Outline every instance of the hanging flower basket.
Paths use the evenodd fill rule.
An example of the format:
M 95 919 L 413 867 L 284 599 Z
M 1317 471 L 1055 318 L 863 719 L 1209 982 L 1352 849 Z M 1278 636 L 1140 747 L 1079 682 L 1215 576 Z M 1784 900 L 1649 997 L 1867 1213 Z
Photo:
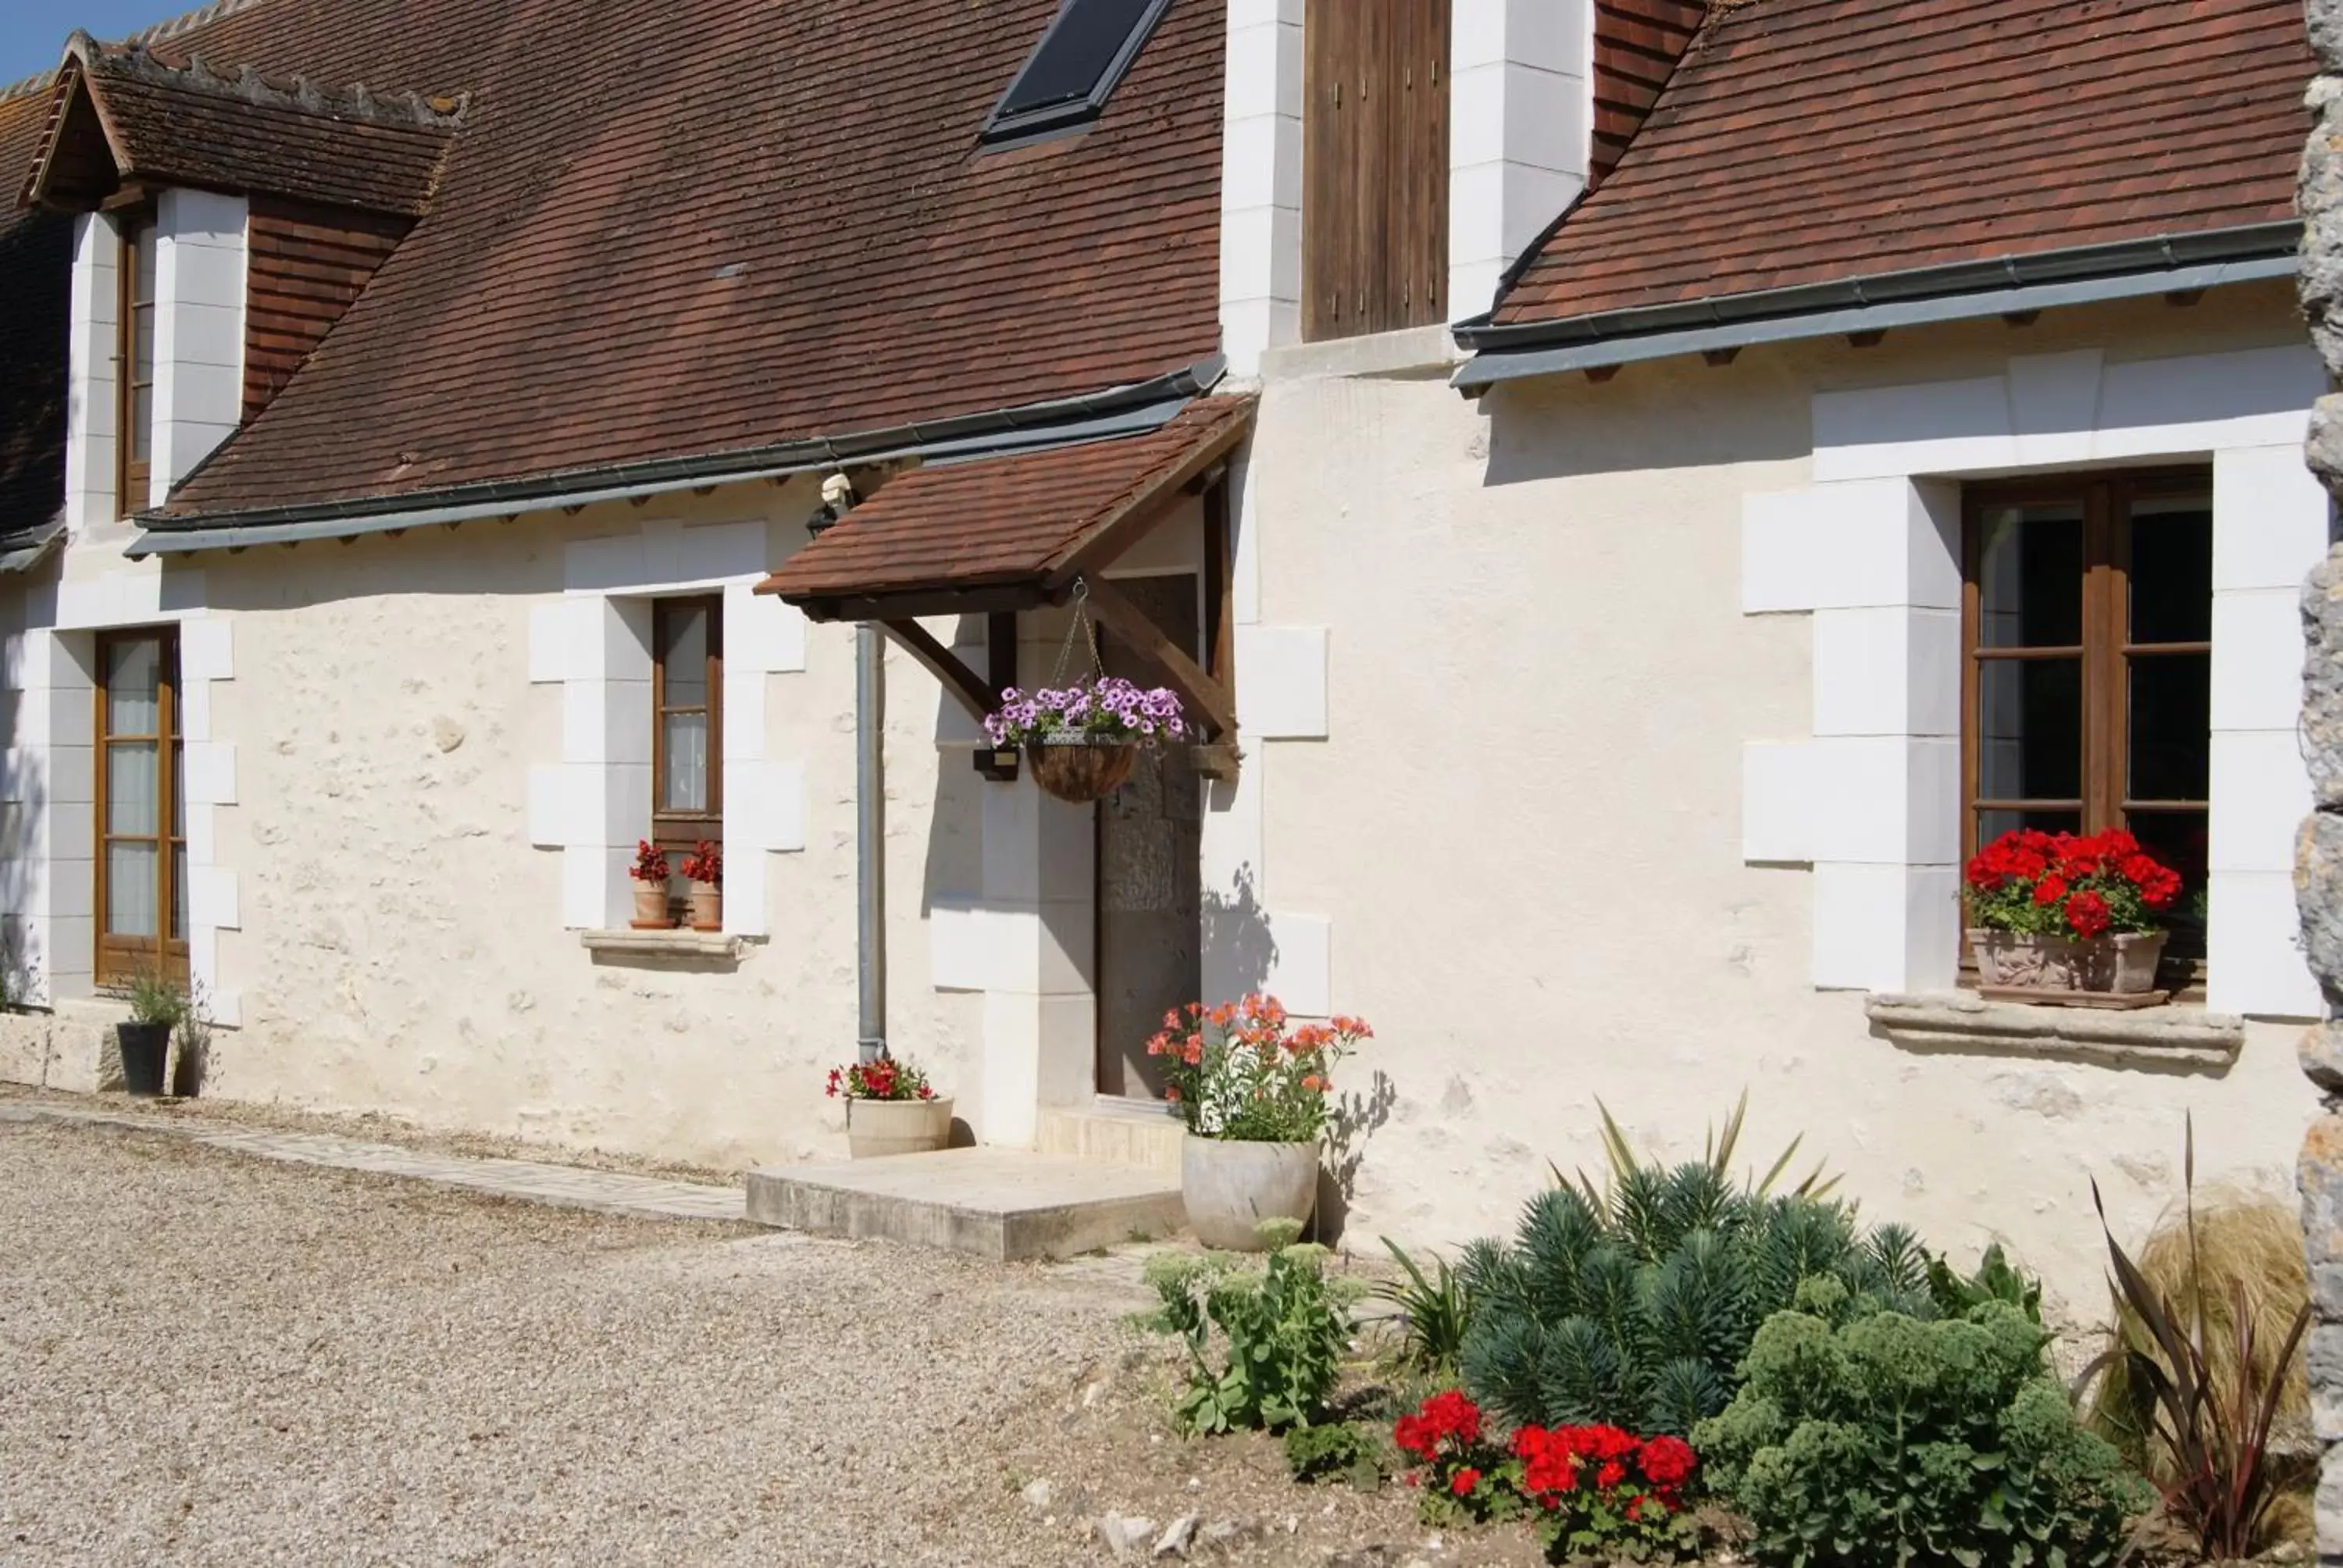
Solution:
M 1092 803 L 1111 794 L 1130 778 L 1140 749 L 1136 742 L 1078 733 L 1060 733 L 1028 742 L 1025 749 L 1036 784 L 1054 798 L 1074 804 Z
M 2023 829 L 2006 833 L 1974 857 L 1966 869 L 1971 942 L 1985 990 L 2046 1001 L 2155 998 L 2155 973 L 2168 934 L 2157 919 L 2181 893 L 2180 876 L 2143 852 L 2132 835 L 2118 829 L 2085 838 Z

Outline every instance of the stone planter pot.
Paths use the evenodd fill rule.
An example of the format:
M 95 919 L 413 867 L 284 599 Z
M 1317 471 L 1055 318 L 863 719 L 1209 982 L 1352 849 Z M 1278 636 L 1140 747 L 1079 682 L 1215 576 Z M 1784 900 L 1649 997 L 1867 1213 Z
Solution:
M 693 930 L 702 931 L 719 931 L 722 928 L 722 892 L 719 884 L 694 882 L 690 885 L 689 902 L 689 921 Z
M 1182 1144 L 1182 1191 L 1190 1225 L 1204 1246 L 1252 1252 L 1264 1249 L 1255 1227 L 1264 1220 L 1286 1218 L 1306 1224 L 1313 1213 L 1317 1195 L 1320 1151 L 1318 1142 L 1253 1142 L 1202 1138 L 1190 1133 Z
M 132 1096 L 153 1098 L 163 1094 L 166 1064 L 173 1027 L 170 1023 L 124 1022 L 116 1027 L 126 1091 Z
M 633 929 L 643 930 L 670 929 L 674 922 L 669 913 L 667 891 L 665 885 L 636 880 L 634 891 L 635 913 L 630 924 Z
M 1967 934 L 1976 959 L 1981 983 L 1991 987 L 2059 992 L 2138 994 L 2151 990 L 2168 932 L 2107 935 L 2084 940 L 1972 928 Z
M 1102 741 L 1074 736 L 1054 737 L 1027 745 L 1026 751 L 1037 784 L 1054 798 L 1074 804 L 1094 802 L 1111 793 L 1127 779 L 1135 763 L 1137 749 L 1134 743 Z
M 847 1103 L 847 1123 L 850 1157 L 857 1160 L 939 1151 L 949 1145 L 953 1103 L 951 1097 L 940 1096 L 930 1100 L 889 1101 L 850 1099 Z

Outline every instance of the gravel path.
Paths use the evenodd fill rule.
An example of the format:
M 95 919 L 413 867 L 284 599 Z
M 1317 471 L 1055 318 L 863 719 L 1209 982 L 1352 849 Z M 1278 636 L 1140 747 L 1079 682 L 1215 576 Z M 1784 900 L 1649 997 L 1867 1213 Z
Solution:
M 1090 1522 L 1109 1508 L 1164 1522 L 1185 1511 L 1251 1522 L 1232 1557 L 1264 1563 L 1528 1563 L 1511 1535 L 1428 1547 L 1406 1493 L 1294 1489 L 1264 1441 L 1181 1443 L 1162 1422 L 1165 1351 L 1122 1326 L 1140 1296 L 1096 1270 L 992 1266 L 918 1251 L 533 1207 L 366 1174 L 268 1164 L 156 1134 L 111 1128 L 0 1124 L 0 1563 L 425 1563 L 1097 1564 L 1110 1561 Z M 1052 1500 L 1038 1507 L 1019 1494 L 1034 1479 L 1051 1481 Z

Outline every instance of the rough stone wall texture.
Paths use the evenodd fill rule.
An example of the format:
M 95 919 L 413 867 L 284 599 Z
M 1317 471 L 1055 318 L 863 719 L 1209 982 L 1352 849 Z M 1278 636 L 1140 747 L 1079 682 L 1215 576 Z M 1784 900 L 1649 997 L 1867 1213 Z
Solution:
M 2298 834 L 2296 879 L 2306 956 L 2325 996 L 2329 1019 L 2307 1031 L 2299 1050 L 2302 1068 L 2325 1098 L 2325 1113 L 2305 1137 L 2298 1169 L 2316 1321 L 2308 1346 L 2315 1428 L 2325 1451 L 2316 1504 L 2320 1563 L 2343 1566 L 2343 1024 L 2332 1017 L 2343 994 L 2343 547 L 2338 547 L 2309 575 L 2302 598 L 2307 652 L 2300 736 L 2313 787 L 2314 810 Z M 2304 313 L 2331 377 L 2343 379 L 2343 0 L 2306 0 L 2307 26 L 2321 68 L 2306 98 L 2318 121 L 2307 144 L 2298 200 L 2306 224 L 2299 283 Z M 2343 496 L 2343 397 L 2330 393 L 2315 406 L 2307 459 L 2332 492 Z

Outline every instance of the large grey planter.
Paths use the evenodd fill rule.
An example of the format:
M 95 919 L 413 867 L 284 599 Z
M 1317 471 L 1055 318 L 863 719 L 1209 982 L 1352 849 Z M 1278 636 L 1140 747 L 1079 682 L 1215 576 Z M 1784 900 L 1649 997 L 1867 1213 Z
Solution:
M 1227 1250 L 1261 1251 L 1264 1246 L 1255 1229 L 1262 1221 L 1285 1217 L 1306 1224 L 1314 1211 L 1319 1170 L 1318 1142 L 1252 1142 L 1202 1138 L 1190 1134 L 1182 1145 L 1182 1191 L 1190 1226 L 1205 1246 Z
M 953 1101 L 949 1095 L 925 1101 L 882 1101 L 850 1098 L 846 1105 L 850 1158 L 858 1160 L 942 1150 L 949 1143 Z

